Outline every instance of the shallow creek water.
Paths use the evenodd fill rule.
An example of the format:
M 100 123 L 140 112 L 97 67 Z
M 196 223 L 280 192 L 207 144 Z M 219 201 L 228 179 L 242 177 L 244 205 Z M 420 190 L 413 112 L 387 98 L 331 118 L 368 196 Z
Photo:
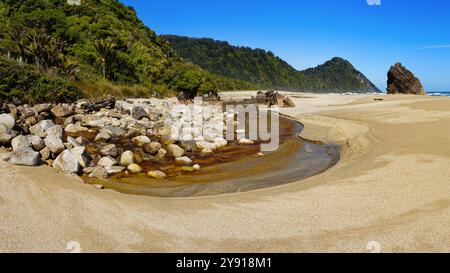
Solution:
M 172 160 L 168 159 L 162 162 L 144 162 L 140 164 L 144 169 L 143 173 L 135 175 L 124 173 L 113 176 L 106 180 L 101 180 L 82 176 L 85 182 L 91 184 L 102 184 L 107 189 L 112 189 L 123 193 L 141 195 L 161 197 L 182 197 L 215 195 L 255 190 L 295 182 L 320 173 L 335 165 L 339 159 L 339 150 L 337 146 L 324 145 L 300 139 L 297 135 L 304 129 L 301 124 L 287 117 L 280 117 L 280 146 L 278 150 L 260 157 L 255 156 L 260 152 L 260 142 L 252 145 L 239 145 L 233 142 L 224 148 L 218 150 L 212 155 L 202 156 L 198 153 L 186 153 L 195 163 L 203 166 L 200 171 L 193 173 L 183 173 L 180 167 L 175 165 Z M 163 180 L 157 180 L 147 177 L 146 173 L 152 170 L 160 170 L 168 174 L 168 178 Z M 126 139 L 113 141 L 126 149 L 133 149 L 132 143 Z M 97 144 L 93 142 L 87 146 L 89 150 L 95 151 Z M 90 140 L 95 136 L 95 132 L 82 135 Z

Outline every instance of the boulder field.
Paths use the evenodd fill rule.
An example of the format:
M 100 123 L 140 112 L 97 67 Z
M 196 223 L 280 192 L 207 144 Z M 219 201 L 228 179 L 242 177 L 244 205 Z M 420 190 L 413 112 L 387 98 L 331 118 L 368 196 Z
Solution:
M 213 103 L 203 106 L 201 114 L 191 105 L 180 105 L 176 99 L 149 99 L 117 101 L 113 98 L 103 102 L 93 103 L 83 100 L 70 104 L 56 104 L 22 105 L 4 104 L 0 111 L 0 146 L 6 147 L 11 151 L 5 160 L 11 164 L 27 166 L 37 166 L 45 163 L 61 172 L 105 179 L 112 175 L 124 172 L 135 174 L 143 172 L 142 164 L 149 164 L 167 161 L 177 165 L 184 172 L 194 172 L 202 169 L 195 161 L 188 157 L 186 153 L 201 153 L 206 155 L 216 152 L 230 143 L 224 138 L 226 115 L 219 103 Z M 163 179 L 168 176 L 161 169 L 148 172 L 149 177 L 155 179 Z M 248 139 L 236 143 L 249 145 Z M 186 114 L 186 109 L 192 110 L 191 114 Z

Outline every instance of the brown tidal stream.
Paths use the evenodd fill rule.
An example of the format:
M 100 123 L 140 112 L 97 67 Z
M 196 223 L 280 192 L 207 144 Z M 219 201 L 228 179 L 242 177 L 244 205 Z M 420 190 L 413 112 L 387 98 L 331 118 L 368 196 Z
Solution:
M 112 189 L 122 193 L 140 195 L 160 197 L 183 197 L 216 195 L 248 191 L 281 185 L 298 181 L 320 173 L 335 165 L 339 159 L 339 147 L 314 143 L 298 138 L 299 133 L 304 129 L 301 123 L 281 115 L 280 120 L 280 145 L 278 150 L 260 157 L 256 156 L 260 151 L 260 142 L 252 145 L 240 145 L 232 143 L 205 158 L 198 153 L 189 153 L 185 154 L 192 159 L 195 164 L 199 164 L 203 169 L 194 173 L 182 173 L 180 166 L 176 166 L 171 159 L 163 162 L 144 162 L 140 164 L 144 170 L 142 174 L 132 175 L 124 173 L 112 176 L 106 180 L 101 180 L 82 176 L 85 182 L 91 184 L 101 184 L 107 189 Z M 147 177 L 147 171 L 158 170 L 164 171 L 168 175 L 167 179 L 157 180 Z

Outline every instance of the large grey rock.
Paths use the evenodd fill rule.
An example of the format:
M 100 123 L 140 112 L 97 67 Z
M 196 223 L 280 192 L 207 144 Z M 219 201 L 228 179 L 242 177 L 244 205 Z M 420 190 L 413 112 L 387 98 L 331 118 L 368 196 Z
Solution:
M 9 114 L 0 114 L 0 124 L 2 124 L 5 128 L 9 129 L 13 129 L 15 125 L 15 121 L 14 117 Z
M 25 148 L 19 149 L 9 154 L 9 158 L 8 161 L 9 163 L 14 165 L 29 166 L 38 166 L 41 162 L 39 153 L 34 151 L 31 148 L 27 147 L 29 148 Z
M 13 151 L 14 151 L 22 149 L 26 149 L 30 148 L 30 144 L 27 137 L 22 135 L 20 135 L 11 140 L 11 145 L 13 149 Z
M 80 146 L 72 149 L 69 151 L 75 155 L 79 163 L 82 168 L 85 168 L 89 166 L 91 162 L 91 158 L 85 147 Z
M 388 75 L 387 90 L 388 94 L 407 94 L 424 95 L 426 94 L 423 86 L 419 79 L 410 71 L 404 67 L 401 63 L 397 63 L 389 69 Z
M 134 155 L 131 151 L 125 151 L 121 156 L 120 161 L 120 165 L 126 167 L 134 163 L 135 162 Z
M 148 117 L 148 113 L 145 110 L 145 109 L 139 106 L 134 106 L 132 110 L 132 115 L 134 119 L 139 120 L 143 119 L 144 118 Z
M 71 174 L 75 173 L 79 173 L 81 169 L 81 167 L 76 154 L 71 152 L 70 150 L 65 150 L 57 157 L 53 163 L 53 167 L 58 170 L 67 173 Z
M 63 141 L 58 136 L 54 135 L 48 135 L 44 140 L 46 147 L 48 147 L 54 154 L 58 154 L 64 151 L 65 147 Z
M 182 148 L 177 145 L 173 144 L 171 144 L 167 146 L 167 151 L 168 155 L 174 158 L 178 158 L 183 156 L 185 152 Z
M 105 156 L 107 157 L 102 157 L 97 164 L 97 165 L 105 167 L 110 168 L 118 164 L 118 161 L 115 159 L 109 156 Z
M 44 138 L 47 136 L 47 132 L 50 128 L 55 126 L 55 125 L 52 120 L 42 120 L 37 124 L 31 127 L 30 130 L 31 134 Z

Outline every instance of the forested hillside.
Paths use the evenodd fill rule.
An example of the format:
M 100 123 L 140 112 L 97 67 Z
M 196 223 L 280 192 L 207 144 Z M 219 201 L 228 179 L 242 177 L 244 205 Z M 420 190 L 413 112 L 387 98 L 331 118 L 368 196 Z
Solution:
M 271 88 L 306 91 L 323 92 L 372 92 L 379 91 L 374 84 L 369 81 L 363 74 L 355 69 L 352 64 L 341 58 L 334 58 L 320 66 L 302 71 L 298 71 L 291 66 L 286 62 L 269 51 L 244 47 L 231 46 L 229 43 L 206 38 L 193 38 L 170 35 L 165 35 L 164 37 L 181 57 L 198 65 L 204 69 L 214 73 L 233 78 L 255 83 L 266 88 Z
M 12 65 L 11 69 L 17 69 L 15 64 L 32 66 L 33 73 L 55 81 L 57 85 L 63 83 L 75 85 L 88 96 L 95 96 L 110 92 L 119 92 L 124 89 L 131 95 L 165 94 L 183 91 L 188 96 L 225 90 L 254 88 L 255 85 L 242 81 L 230 79 L 207 72 L 197 66 L 181 60 L 173 52 L 170 46 L 164 39 L 159 37 L 138 18 L 133 8 L 125 6 L 116 0 L 83 0 L 81 5 L 69 5 L 66 0 L 0 0 L 0 20 L 3 30 L 0 34 L 0 52 L 3 64 Z M 1 77 L 0 82 L 0 93 L 7 95 L 16 92 L 25 92 L 20 86 L 12 87 L 3 83 Z

